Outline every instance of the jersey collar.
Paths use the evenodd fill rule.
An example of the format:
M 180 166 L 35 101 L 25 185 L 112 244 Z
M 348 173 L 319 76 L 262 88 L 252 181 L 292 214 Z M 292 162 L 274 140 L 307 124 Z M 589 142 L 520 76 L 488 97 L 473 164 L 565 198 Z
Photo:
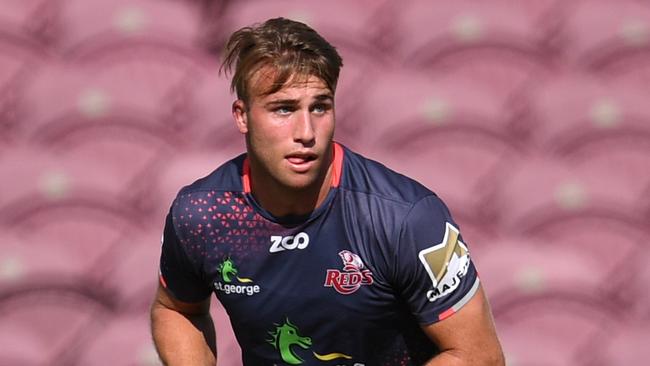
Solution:
M 342 173 L 343 161 L 344 155 L 344 151 L 341 145 L 337 142 L 333 142 L 332 176 L 331 185 L 332 188 L 337 188 L 340 184 Z M 251 189 L 250 166 L 249 159 L 250 158 L 246 157 L 243 163 L 242 176 L 241 176 L 244 193 L 251 193 Z

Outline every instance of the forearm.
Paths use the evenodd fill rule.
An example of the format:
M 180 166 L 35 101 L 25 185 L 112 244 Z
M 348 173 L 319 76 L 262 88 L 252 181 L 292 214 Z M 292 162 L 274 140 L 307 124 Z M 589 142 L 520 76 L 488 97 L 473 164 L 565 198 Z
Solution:
M 189 365 L 216 365 L 216 339 L 213 321 L 209 313 L 189 316 L 157 304 L 152 307 L 151 314 L 151 322 L 153 339 L 159 355 L 164 365 L 172 366 Z

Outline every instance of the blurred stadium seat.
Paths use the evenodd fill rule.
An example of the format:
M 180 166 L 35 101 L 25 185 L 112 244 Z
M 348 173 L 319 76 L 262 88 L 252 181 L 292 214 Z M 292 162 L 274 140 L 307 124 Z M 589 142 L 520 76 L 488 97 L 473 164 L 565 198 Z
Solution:
M 488 88 L 477 83 L 472 78 L 445 75 L 429 76 L 408 70 L 393 70 L 398 72 L 388 73 L 371 84 L 361 103 L 357 123 L 363 126 L 363 134 L 359 137 L 363 142 L 362 149 L 380 150 L 400 148 L 406 151 L 410 151 L 410 146 L 404 142 L 415 137 L 423 138 L 445 130 L 467 131 L 467 135 L 476 134 L 491 135 L 496 139 L 503 139 L 506 144 L 518 144 L 517 140 L 509 134 L 508 124 L 511 118 L 510 111 L 504 107 L 506 100 L 502 95 L 492 92 Z M 409 85 L 405 88 L 396 88 L 396 85 Z
M 10 232 L 10 228 L 5 228 L 0 235 L 2 246 L 2 257 L 0 261 L 0 289 L 19 286 L 25 286 L 43 283 L 55 278 L 58 283 L 81 283 L 87 280 L 83 277 L 88 275 L 90 264 L 82 261 L 72 261 L 73 257 L 68 253 L 71 249 L 68 243 L 56 243 L 56 239 L 45 242 L 35 242 L 27 238 L 22 238 Z
M 381 36 L 382 24 L 377 18 L 382 5 L 388 2 L 384 0 L 375 1 L 365 0 L 352 3 L 342 0 L 324 2 L 308 2 L 293 0 L 278 0 L 272 2 L 251 0 L 227 3 L 226 13 L 222 16 L 218 33 L 219 39 L 214 40 L 215 44 L 225 44 L 226 37 L 236 29 L 276 17 L 284 17 L 303 22 L 311 26 L 345 53 L 351 52 L 364 54 L 370 58 L 376 57 L 381 59 L 384 55 L 375 47 L 377 43 L 372 41 Z M 334 14 L 345 14 L 345 16 L 331 16 Z
M 44 50 L 51 47 L 58 37 L 59 27 L 60 23 L 58 17 L 59 1 L 35 0 L 12 0 L 4 2 L 0 15 L 0 39 L 23 44 L 30 44 L 30 47 Z
M 647 346 L 647 340 L 650 339 L 649 323 L 630 321 L 624 328 L 622 327 L 613 332 L 609 333 L 605 339 L 594 342 L 594 347 L 589 347 L 595 354 L 589 356 L 590 363 L 595 366 L 618 365 L 627 365 L 644 364 L 650 356 L 650 350 Z
M 391 50 L 403 64 L 420 68 L 430 68 L 434 66 L 449 66 L 466 60 L 471 62 L 472 58 L 480 57 L 482 66 L 489 64 L 494 68 L 499 63 L 509 65 L 498 69 L 503 72 L 525 69 L 529 72 L 535 70 L 537 64 L 548 62 L 544 43 L 547 29 L 541 26 L 540 17 L 546 13 L 554 1 L 540 1 L 533 5 L 528 4 L 514 5 L 507 1 L 478 2 L 474 1 L 411 1 L 403 5 L 393 4 L 393 13 L 396 17 L 392 30 L 396 33 Z
M 641 218 L 635 212 L 640 192 L 634 192 L 626 180 L 606 172 L 583 171 L 560 161 L 545 159 L 531 159 L 514 170 L 500 185 L 497 191 L 488 202 L 498 214 L 495 221 L 500 227 L 499 232 L 533 237 L 544 243 L 544 247 L 569 248 L 588 254 L 586 259 L 596 264 L 600 272 L 611 273 L 622 263 L 629 254 L 639 249 L 647 235 L 647 230 Z
M 187 3 L 179 1 L 135 0 L 121 0 L 106 2 L 79 0 L 66 0 L 61 2 L 62 37 L 59 43 L 59 49 L 67 58 L 79 59 L 107 48 L 111 48 L 130 43 L 163 45 L 172 48 L 177 48 L 191 52 L 198 37 L 199 26 L 198 15 Z
M 479 269 L 482 282 L 490 298 L 509 299 L 523 298 L 533 295 L 542 297 L 550 293 L 568 293 L 577 287 L 586 292 L 603 292 L 609 273 L 584 254 L 584 248 L 567 245 L 560 246 L 553 243 L 547 243 L 539 239 L 522 236 L 504 238 L 491 241 L 489 246 L 470 247 L 472 255 Z
M 568 63 L 573 63 L 579 67 L 601 73 L 608 73 L 620 68 L 616 67 L 618 63 L 630 57 L 634 57 L 641 53 L 647 53 L 650 45 L 650 9 L 643 2 L 631 0 L 618 1 L 596 0 L 581 0 L 566 6 L 565 18 L 562 23 L 561 32 Z
M 143 312 L 135 314 L 121 314 L 112 318 L 109 324 L 98 332 L 88 343 L 77 360 L 72 364 L 79 365 L 124 365 L 143 366 L 162 365 L 158 358 L 150 336 L 149 325 L 149 318 Z
M 552 79 L 545 80 L 530 89 L 530 120 L 529 125 L 533 131 L 533 139 L 541 153 L 560 156 L 568 154 L 586 144 L 606 143 L 610 140 L 615 142 L 623 137 L 628 138 L 638 138 L 642 136 L 648 139 L 650 135 L 650 112 L 646 106 L 645 98 L 646 92 L 634 85 L 601 78 L 582 72 L 557 73 Z M 622 147 L 627 143 L 622 140 Z
M 93 270 L 86 276 L 114 295 L 113 302 L 118 312 L 123 313 L 142 314 L 147 312 L 154 297 L 158 276 L 160 249 L 160 231 L 155 227 L 142 233 L 128 232 L 119 237 L 101 259 L 93 265 Z
M 604 299 L 596 294 L 578 287 L 563 293 L 547 294 L 543 296 L 532 296 L 521 298 L 505 303 L 493 302 L 497 329 L 502 342 L 507 364 L 518 366 L 564 366 L 589 364 L 582 362 L 592 350 L 584 348 L 594 340 L 604 342 L 610 332 L 614 332 L 622 326 L 621 322 L 617 317 L 617 309 L 603 304 Z
M 509 366 L 597 366 L 645 363 L 650 312 L 648 256 L 650 197 L 650 9 L 644 1 L 581 0 L 577 1 L 445 0 L 300 2 L 295 0 L 113 0 L 7 0 L 0 5 L 0 281 L 0 365 L 159 365 L 151 345 L 146 313 L 155 287 L 163 221 L 177 191 L 245 149 L 244 140 L 232 121 L 228 75 L 218 75 L 218 62 L 228 35 L 235 29 L 279 15 L 304 21 L 325 36 L 343 56 L 344 65 L 337 91 L 337 141 L 427 185 L 447 202 L 468 244 L 490 298 Z M 214 300 L 211 310 L 217 327 L 220 366 L 241 366 L 240 351 L 222 307 Z
M 0 340 L 4 346 L 0 349 L 0 359 L 19 361 L 21 365 L 67 364 L 64 360 L 72 356 L 84 346 L 104 323 L 111 312 L 111 306 L 105 295 L 95 289 L 54 284 L 50 283 L 42 283 L 34 286 L 8 289 L 0 288 Z
M 245 150 L 244 141 L 244 136 L 240 134 L 232 117 L 232 104 L 237 98 L 234 93 L 230 93 L 230 80 L 223 74 L 219 74 L 216 67 L 212 72 L 206 73 L 197 83 L 194 87 L 194 93 L 190 101 L 191 107 L 194 112 L 192 120 L 186 122 L 189 140 L 185 151 L 191 154 L 198 151 L 209 151 L 219 154 L 223 152 L 240 153 Z

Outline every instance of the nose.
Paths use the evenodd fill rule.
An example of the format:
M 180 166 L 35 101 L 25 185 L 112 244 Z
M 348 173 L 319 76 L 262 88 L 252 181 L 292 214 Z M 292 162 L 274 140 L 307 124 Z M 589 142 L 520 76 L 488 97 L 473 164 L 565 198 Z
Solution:
M 305 112 L 297 114 L 294 122 L 293 131 L 293 138 L 295 142 L 298 142 L 304 145 L 313 145 L 315 138 L 315 134 L 312 121 L 311 114 L 309 111 L 305 111 Z

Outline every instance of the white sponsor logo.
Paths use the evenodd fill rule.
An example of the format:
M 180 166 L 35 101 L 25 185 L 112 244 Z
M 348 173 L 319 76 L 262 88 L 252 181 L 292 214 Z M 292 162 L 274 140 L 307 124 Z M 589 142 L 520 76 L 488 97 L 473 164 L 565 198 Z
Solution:
M 302 249 L 306 248 L 309 244 L 309 236 L 305 232 L 301 232 L 294 236 L 271 236 L 271 246 L 269 250 L 270 253 L 275 253 L 280 252 L 285 250 Z
M 226 294 L 246 294 L 247 296 L 251 296 L 260 292 L 260 285 L 240 285 L 226 284 L 219 282 L 215 282 L 214 285 L 215 290 L 223 292 Z

